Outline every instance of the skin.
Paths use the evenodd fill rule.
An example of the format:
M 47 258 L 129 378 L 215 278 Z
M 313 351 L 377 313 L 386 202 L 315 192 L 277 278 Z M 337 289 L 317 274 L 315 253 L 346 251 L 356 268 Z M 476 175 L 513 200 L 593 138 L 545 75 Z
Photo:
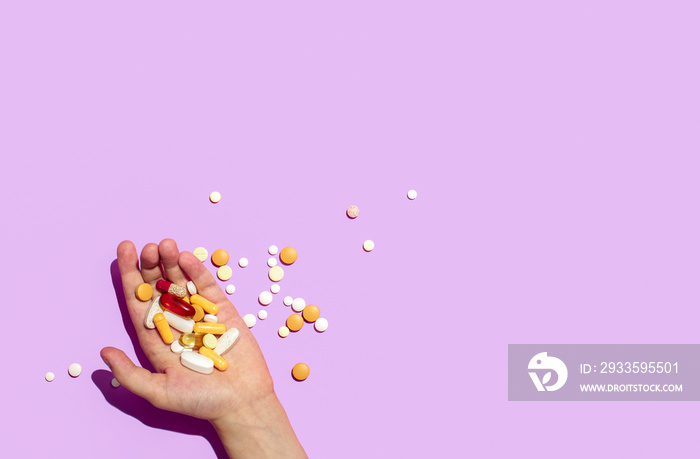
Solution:
M 121 350 L 111 347 L 102 348 L 101 356 L 121 385 L 159 408 L 211 421 L 231 458 L 264 458 L 269 457 L 308 458 L 294 432 L 286 414 L 274 391 L 273 382 L 262 353 L 255 339 L 236 309 L 203 264 L 191 252 L 179 252 L 176 242 L 167 238 L 159 244 L 150 243 L 144 247 L 139 260 L 134 244 L 130 240 L 120 243 L 117 250 L 118 263 L 129 313 L 135 327 L 141 347 L 158 373 L 153 373 L 135 365 Z M 210 375 L 199 374 L 182 366 L 179 358 L 161 339 L 157 331 L 148 329 L 142 324 L 151 302 L 140 302 L 135 295 L 136 287 L 145 281 L 155 289 L 156 282 L 164 276 L 168 280 L 182 286 L 191 278 L 200 294 L 219 306 L 218 321 L 240 330 L 240 337 L 236 345 L 224 356 L 230 365 L 224 373 L 216 370 Z M 181 333 L 173 330 L 176 340 Z

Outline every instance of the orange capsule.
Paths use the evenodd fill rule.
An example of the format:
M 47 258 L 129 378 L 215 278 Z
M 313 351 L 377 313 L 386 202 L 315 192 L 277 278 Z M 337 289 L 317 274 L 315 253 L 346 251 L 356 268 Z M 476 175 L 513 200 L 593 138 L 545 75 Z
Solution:
M 165 344 L 170 344 L 174 341 L 174 337 L 171 329 L 163 313 L 159 313 L 154 316 L 153 320 L 159 333 Z
M 213 361 L 216 368 L 221 371 L 225 371 L 228 366 L 228 362 L 222 357 L 209 348 L 203 346 L 203 347 L 199 348 L 199 353 L 207 357 Z
M 224 323 L 216 323 L 198 322 L 194 324 L 194 333 L 200 333 L 204 334 L 209 333 L 216 335 L 220 335 L 226 332 L 226 327 Z
M 219 310 L 217 305 L 198 294 L 190 296 L 190 304 L 196 304 L 200 305 L 205 312 L 209 314 L 217 314 Z

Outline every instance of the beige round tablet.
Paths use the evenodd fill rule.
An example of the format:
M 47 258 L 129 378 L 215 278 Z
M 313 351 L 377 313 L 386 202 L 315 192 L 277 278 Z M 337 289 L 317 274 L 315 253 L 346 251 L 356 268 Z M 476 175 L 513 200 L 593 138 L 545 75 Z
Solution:
M 310 374 L 310 370 L 307 364 L 303 363 L 297 363 L 292 370 L 292 375 L 296 381 L 303 381 L 308 378 L 309 374 Z
M 230 284 L 226 286 L 226 290 L 227 294 L 231 295 L 232 294 L 236 291 L 235 286 L 232 284 Z
M 226 265 L 218 268 L 217 273 L 217 277 L 222 281 L 227 281 L 231 278 L 232 274 L 232 268 Z
M 363 248 L 366 252 L 370 252 L 374 249 L 375 245 L 373 241 L 371 240 L 366 240 L 363 244 Z
M 208 257 L 208 252 L 205 248 L 201 247 L 197 247 L 193 252 L 193 255 L 202 262 L 204 262 Z
M 45 380 L 48 382 L 50 382 L 54 380 L 55 376 L 53 372 L 47 372 L 45 375 Z
M 115 388 L 120 386 L 120 384 L 115 377 L 111 381 L 111 386 Z
M 72 363 L 69 367 L 68 371 L 71 377 L 77 377 L 81 374 L 82 370 L 82 369 L 81 365 L 77 363 Z
M 283 326 L 278 329 L 278 335 L 283 338 L 287 337 L 289 335 L 290 331 L 286 326 Z
M 209 198 L 212 203 L 217 203 L 219 202 L 221 198 L 221 194 L 219 192 L 215 191 L 211 193 Z
M 353 205 L 346 210 L 346 212 L 347 216 L 352 219 L 356 218 L 359 214 L 359 209 L 357 206 Z
M 284 275 L 284 271 L 282 267 L 278 266 L 275 266 L 269 269 L 269 271 L 268 276 L 270 280 L 274 282 L 278 282 L 281 281 Z
M 204 346 L 210 349 L 213 349 L 217 347 L 218 341 L 216 337 L 213 334 L 209 333 L 205 334 L 202 340 Z

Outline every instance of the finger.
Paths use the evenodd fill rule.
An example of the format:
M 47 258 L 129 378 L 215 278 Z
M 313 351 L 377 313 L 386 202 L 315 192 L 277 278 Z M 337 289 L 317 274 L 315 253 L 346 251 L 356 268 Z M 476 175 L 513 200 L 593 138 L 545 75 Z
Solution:
M 125 240 L 119 244 L 117 251 L 117 259 L 125 297 L 127 305 L 132 304 L 136 301 L 135 292 L 137 286 L 144 282 L 143 278 L 139 269 L 137 253 L 134 245 L 131 241 Z
M 158 245 L 160 258 L 165 272 L 166 279 L 181 286 L 185 286 L 187 281 L 178 263 L 179 255 L 179 251 L 176 242 L 172 239 L 165 239 Z
M 107 364 L 117 380 L 120 384 L 133 393 L 144 398 L 157 407 L 163 407 L 165 388 L 165 374 L 158 373 L 154 374 L 143 368 L 135 365 L 121 350 L 111 347 L 105 347 L 100 353 L 103 359 Z
M 141 272 L 144 282 L 154 285 L 156 281 L 162 279 L 163 275 L 160 262 L 159 247 L 156 243 L 148 243 L 143 249 L 140 256 Z
M 221 289 L 211 273 L 200 260 L 195 257 L 192 253 L 186 251 L 179 254 L 179 265 L 187 275 L 195 284 L 199 293 L 205 298 L 215 303 L 220 306 L 225 305 L 227 311 L 231 311 L 234 316 L 239 316 L 238 312 L 228 299 Z

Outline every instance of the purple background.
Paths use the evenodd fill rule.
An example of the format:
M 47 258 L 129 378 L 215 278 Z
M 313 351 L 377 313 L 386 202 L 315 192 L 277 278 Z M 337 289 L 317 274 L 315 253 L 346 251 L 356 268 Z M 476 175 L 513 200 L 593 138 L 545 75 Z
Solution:
M 119 241 L 130 238 L 138 247 L 173 236 L 182 250 L 226 248 L 234 258 L 249 257 L 250 267 L 234 270 L 234 302 L 242 313 L 257 312 L 256 296 L 266 287 L 266 247 L 294 245 L 301 257 L 288 271 L 266 320 L 252 329 L 265 354 L 280 397 L 307 452 L 314 458 L 401 457 L 510 457 L 543 447 L 570 456 L 691 457 L 696 446 L 697 403 L 516 403 L 507 401 L 507 343 L 697 343 L 700 217 L 697 211 L 699 126 L 698 3 L 692 2 L 544 2 L 374 1 L 308 1 L 243 4 L 176 2 L 3 2 L 0 6 L 0 122 L 3 301 L 6 313 L 1 387 L 3 452 L 26 457 L 175 457 L 212 452 L 205 423 L 156 411 L 121 388 L 113 390 L 98 350 L 110 344 L 136 356 L 121 319 L 110 271 Z M 318 304 L 331 325 L 323 335 L 308 327 L 282 341 L 275 333 L 288 311 L 280 302 L 287 293 Z M 308 361 L 312 376 L 296 384 L 288 374 L 296 361 Z M 65 372 L 72 361 L 83 364 L 83 375 L 72 381 Z M 346 219 L 344 209 L 354 203 L 362 209 L 357 221 Z M 360 244 L 371 237 L 376 251 L 364 254 Z M 224 195 L 217 206 L 207 201 L 213 189 Z M 46 370 L 57 373 L 53 384 L 43 381 Z M 420 194 L 414 202 L 404 196 L 413 187 Z

